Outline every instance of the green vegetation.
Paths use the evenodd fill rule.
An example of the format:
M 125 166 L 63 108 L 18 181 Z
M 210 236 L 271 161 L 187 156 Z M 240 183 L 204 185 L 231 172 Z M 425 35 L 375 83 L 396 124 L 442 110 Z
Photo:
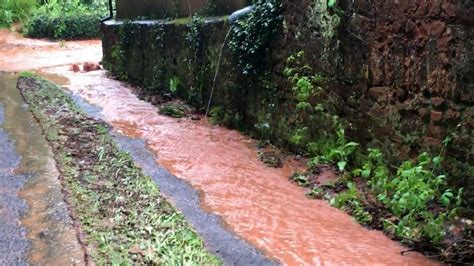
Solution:
M 25 25 L 25 32 L 27 36 L 35 38 L 68 39 L 79 39 L 96 38 L 100 36 L 99 23 L 101 19 L 107 16 L 107 8 L 104 1 L 87 1 L 86 5 L 84 1 L 76 0 L 65 1 L 57 0 L 49 0 L 39 7 L 27 21 Z
M 304 53 L 300 52 L 288 58 L 286 68 L 284 72 L 291 84 L 294 97 L 295 122 L 289 126 L 294 131 L 289 140 L 305 151 L 312 159 L 308 162 L 309 170 L 305 173 L 298 173 L 292 176 L 291 180 L 301 186 L 309 188 L 308 197 L 328 200 L 334 206 L 351 214 L 359 223 L 383 230 L 388 234 L 412 247 L 440 256 L 449 247 L 448 240 L 453 238 L 449 230 L 450 225 L 454 221 L 462 202 L 463 189 L 457 190 L 448 187 L 446 174 L 443 170 L 442 161 L 444 150 L 437 156 L 431 156 L 427 153 L 423 153 L 415 160 L 409 160 L 396 167 L 391 166 L 385 161 L 382 153 L 377 149 L 368 149 L 366 154 L 360 150 L 360 144 L 347 140 L 343 121 L 330 109 L 331 97 L 326 88 L 331 80 L 322 75 L 314 74 L 312 68 L 304 64 Z M 322 166 L 330 167 L 341 174 L 337 184 L 327 185 L 317 185 L 316 180 Z M 310 131 L 309 124 L 318 124 L 321 128 L 315 132 Z M 454 252 L 442 259 L 449 261 L 460 253 Z M 462 233 L 461 239 L 467 239 L 468 231 Z
M 185 220 L 160 194 L 159 190 L 154 182 L 137 168 L 128 154 L 119 150 L 108 134 L 108 127 L 104 124 L 88 117 L 81 113 L 69 97 L 64 94 L 57 86 L 48 82 L 25 73 L 19 81 L 19 87 L 31 110 L 45 132 L 54 137 L 49 139 L 62 179 L 63 186 L 66 191 L 67 199 L 82 230 L 85 234 L 85 243 L 92 258 L 98 265 L 130 265 L 134 264 L 159 265 L 210 265 L 221 263 L 206 251 L 202 241 Z
M 167 103 L 160 106 L 160 114 L 166 115 L 169 116 L 176 118 L 181 118 L 185 116 L 186 116 L 186 111 L 187 109 L 185 105 L 179 103 L 175 103 L 171 102 L 172 103 Z
M 36 0 L 0 0 L 0 27 L 9 27 L 12 23 L 22 21 L 28 18 L 28 17 L 36 8 Z
M 314 74 L 311 67 L 303 63 L 305 54 L 301 51 L 287 59 L 287 66 L 283 72 L 291 84 L 294 97 L 294 103 L 293 107 L 294 111 L 293 118 L 294 122 L 290 124 L 289 130 L 293 132 L 288 140 L 299 150 L 303 150 L 310 156 L 316 156 L 315 161 L 322 163 L 328 163 L 339 158 L 342 165 L 345 161 L 347 165 L 347 158 L 353 152 L 356 145 L 352 143 L 346 143 L 342 123 L 338 116 L 334 115 L 331 111 L 333 109 L 331 97 L 327 90 L 330 79 L 321 74 Z M 311 131 L 309 126 L 315 124 L 320 125 L 318 129 Z
M 232 34 L 229 43 L 229 48 L 237 59 L 237 63 L 244 75 L 253 75 L 261 73 L 265 60 L 266 51 L 272 38 L 281 26 L 283 19 L 281 12 L 281 0 L 254 0 L 255 10 L 246 17 L 238 21 L 231 28 Z

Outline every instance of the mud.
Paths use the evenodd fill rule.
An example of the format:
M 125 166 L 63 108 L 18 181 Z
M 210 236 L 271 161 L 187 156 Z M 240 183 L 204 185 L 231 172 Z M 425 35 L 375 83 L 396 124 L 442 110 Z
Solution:
M 0 208 L 1 212 L 0 223 L 0 265 L 22 264 L 59 265 L 77 265 L 84 264 L 84 254 L 76 236 L 76 231 L 69 216 L 66 204 L 63 199 L 59 177 L 51 151 L 40 129 L 28 110 L 16 87 L 17 75 L 4 73 L 0 77 L 0 104 L 3 108 L 2 115 L 3 121 L 0 133 L 0 184 Z
M 101 116 L 114 127 L 117 132 L 127 137 L 144 141 L 159 165 L 186 182 L 200 192 L 202 205 L 207 211 L 219 215 L 227 227 L 269 256 L 285 264 L 331 264 L 335 263 L 425 265 L 434 263 L 419 254 L 415 253 L 400 255 L 405 248 L 385 236 L 380 232 L 367 230 L 352 220 L 350 216 L 330 206 L 325 202 L 306 198 L 301 188 L 288 182 L 288 176 L 299 166 L 294 163 L 284 162 L 282 169 L 269 168 L 259 161 L 255 149 L 255 142 L 237 132 L 218 127 L 210 126 L 204 117 L 199 122 L 188 119 L 175 119 L 159 115 L 156 108 L 150 104 L 140 100 L 132 93 L 132 89 L 121 83 L 107 78 L 105 72 L 73 73 L 64 68 L 49 69 L 50 73 L 67 76 L 70 80 L 68 87 L 73 94 L 101 108 Z M 170 190 L 172 198 L 177 190 Z
M 102 57 L 101 41 L 97 40 L 54 42 L 43 40 L 24 39 L 19 33 L 12 32 L 7 29 L 0 29 L 0 70 L 5 71 L 23 71 L 45 67 L 65 65 L 74 63 L 93 62 L 99 62 Z

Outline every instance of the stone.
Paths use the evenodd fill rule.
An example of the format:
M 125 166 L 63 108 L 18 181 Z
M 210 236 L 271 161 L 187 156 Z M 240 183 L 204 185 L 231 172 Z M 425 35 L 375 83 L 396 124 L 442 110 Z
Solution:
M 370 98 L 376 101 L 380 102 L 384 102 L 388 101 L 388 94 L 390 90 L 390 88 L 386 87 L 373 87 L 369 89 L 369 94 Z
M 445 102 L 445 99 L 441 97 L 434 97 L 430 99 L 431 103 L 432 104 L 434 105 L 432 106 L 438 107 L 442 106 Z
M 85 72 L 96 71 L 101 69 L 100 65 L 96 63 L 88 62 L 86 62 L 83 66 L 83 71 Z
M 443 113 L 438 111 L 431 111 L 430 118 L 431 116 L 431 121 L 437 122 L 442 120 L 443 117 Z
M 72 64 L 70 67 L 70 71 L 77 72 L 81 71 L 80 70 L 80 67 L 76 64 Z

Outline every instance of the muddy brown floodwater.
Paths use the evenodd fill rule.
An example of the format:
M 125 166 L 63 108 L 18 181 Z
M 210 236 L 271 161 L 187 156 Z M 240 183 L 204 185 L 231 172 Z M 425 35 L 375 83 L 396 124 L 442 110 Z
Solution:
M 36 40 L 23 38 L 19 33 L 12 32 L 7 29 L 0 29 L 0 71 L 21 71 L 47 67 L 63 65 L 90 61 L 97 62 L 101 60 L 102 52 L 100 40 L 73 41 L 59 42 L 53 42 L 45 40 Z
M 386 237 L 383 233 L 366 229 L 354 222 L 350 216 L 340 210 L 330 207 L 325 201 L 308 199 L 304 195 L 303 189 L 289 182 L 287 177 L 299 166 L 293 162 L 286 162 L 282 169 L 269 168 L 257 159 L 254 141 L 238 132 L 210 125 L 204 118 L 200 121 L 181 119 L 175 119 L 159 115 L 156 107 L 138 99 L 127 85 L 107 78 L 104 71 L 85 73 L 71 73 L 65 66 L 47 70 L 48 73 L 66 77 L 70 80 L 66 85 L 72 93 L 83 98 L 92 104 L 102 108 L 102 115 L 117 131 L 130 137 L 143 139 L 158 158 L 158 163 L 202 192 L 202 203 L 208 211 L 218 214 L 229 228 L 264 252 L 268 257 L 278 259 L 281 263 L 294 265 L 303 264 L 319 265 L 326 264 L 383 264 L 406 265 L 428 265 L 434 263 L 421 255 L 414 253 L 399 255 L 405 248 Z
M 320 200 L 311 200 L 305 197 L 303 189 L 289 182 L 288 177 L 299 165 L 295 162 L 286 162 L 282 169 L 268 168 L 258 160 L 253 140 L 235 131 L 209 125 L 206 120 L 196 121 L 169 118 L 158 114 L 156 107 L 138 99 L 127 85 L 107 78 L 104 71 L 84 73 L 72 73 L 67 66 L 44 68 L 54 66 L 87 61 L 100 61 L 100 46 L 96 41 L 56 43 L 26 40 L 17 35 L 0 31 L 0 70 L 21 70 L 39 68 L 56 82 L 66 85 L 72 93 L 101 108 L 103 118 L 119 132 L 127 136 L 145 140 L 149 148 L 156 156 L 158 163 L 180 178 L 188 182 L 202 193 L 202 204 L 208 211 L 220 215 L 228 228 L 261 250 L 270 258 L 275 258 L 284 264 L 297 265 L 301 264 L 318 265 L 336 264 L 347 265 L 428 265 L 434 263 L 418 253 L 400 254 L 405 248 L 378 232 L 367 230 L 352 220 L 350 216 Z

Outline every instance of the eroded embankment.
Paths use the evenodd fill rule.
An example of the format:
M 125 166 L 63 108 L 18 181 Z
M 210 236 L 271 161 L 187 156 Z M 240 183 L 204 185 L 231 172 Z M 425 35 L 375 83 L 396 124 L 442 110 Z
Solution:
M 105 78 L 105 72 L 75 74 L 68 72 L 66 68 L 58 68 L 50 71 L 58 74 L 67 76 L 70 80 L 69 89 L 76 95 L 101 108 L 101 116 L 119 132 L 129 137 L 144 140 L 150 150 L 156 157 L 158 163 L 202 192 L 202 203 L 208 211 L 219 215 L 228 226 L 240 236 L 262 250 L 268 255 L 286 264 L 314 264 L 337 263 L 416 265 L 433 263 L 417 253 L 410 253 L 403 256 L 399 254 L 404 248 L 381 233 L 365 229 L 353 221 L 350 216 L 336 209 L 332 208 L 324 201 L 310 200 L 305 197 L 302 189 L 288 183 L 288 177 L 294 168 L 294 164 L 286 162 L 282 169 L 267 168 L 257 158 L 253 141 L 237 132 L 209 125 L 204 118 L 200 121 L 180 120 L 158 115 L 156 107 L 139 100 L 128 87 L 121 83 Z
M 51 146 L 60 171 L 67 198 L 72 207 L 74 215 L 80 222 L 80 226 L 84 233 L 84 238 L 93 261 L 102 264 L 135 264 L 219 264 L 218 260 L 206 251 L 201 240 L 181 215 L 162 197 L 156 185 L 135 166 L 129 155 L 119 150 L 109 136 L 107 126 L 101 122 L 85 116 L 57 86 L 35 77 L 24 77 L 19 80 L 18 86 L 39 123 Z

